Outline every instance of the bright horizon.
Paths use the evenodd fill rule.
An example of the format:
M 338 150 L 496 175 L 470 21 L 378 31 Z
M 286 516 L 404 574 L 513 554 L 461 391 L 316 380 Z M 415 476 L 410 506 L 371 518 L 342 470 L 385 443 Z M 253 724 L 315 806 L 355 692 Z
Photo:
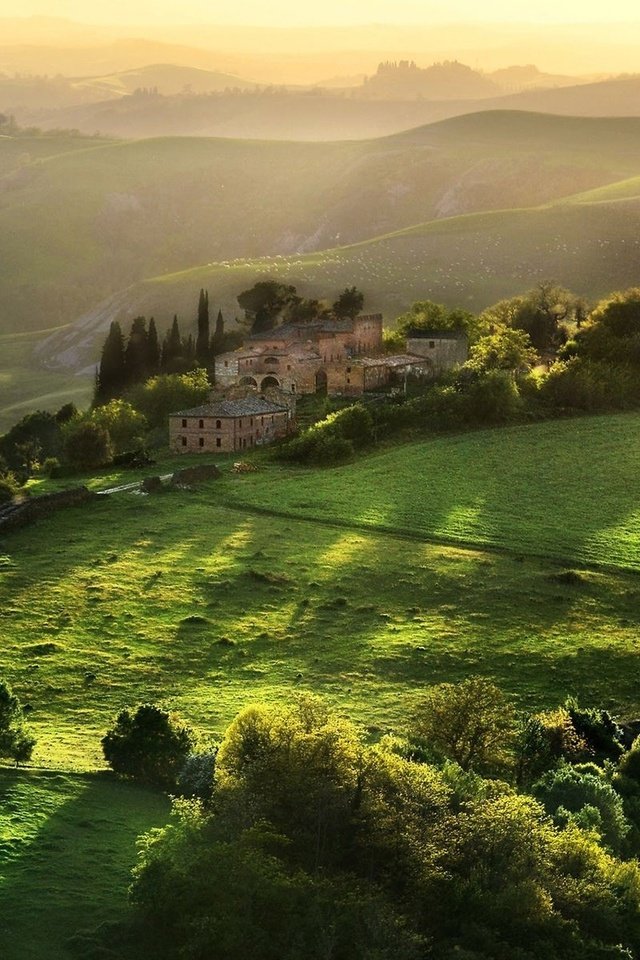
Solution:
M 22 0 L 19 18 L 40 17 L 65 18 L 86 24 L 153 26 L 175 24 L 207 24 L 261 26 L 343 27 L 374 24 L 403 26 L 453 23 L 458 22 L 486 24 L 616 24 L 640 21 L 636 0 L 614 0 L 606 7 L 606 17 L 600 3 L 571 0 L 540 0 L 533 11 L 529 0 L 514 0 L 509 5 L 500 0 L 485 0 L 481 10 L 474 0 L 452 0 L 445 8 L 442 4 L 399 0 L 391 4 L 386 0 L 325 0 L 320 4 L 304 4 L 296 0 L 274 0 L 268 4 L 261 0 L 237 0 L 233 4 L 200 0 L 94 0 L 88 5 L 82 0 Z M 16 18 L 16 8 L 12 0 L 0 0 L 0 17 Z

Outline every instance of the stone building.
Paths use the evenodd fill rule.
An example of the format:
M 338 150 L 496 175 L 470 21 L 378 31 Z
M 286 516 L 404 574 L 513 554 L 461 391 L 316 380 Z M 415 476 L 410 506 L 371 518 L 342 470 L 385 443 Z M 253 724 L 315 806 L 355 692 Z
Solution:
M 275 388 L 289 395 L 325 392 L 331 395 L 355 396 L 405 381 L 408 375 L 430 377 L 466 361 L 468 349 L 465 335 L 455 331 L 413 331 L 408 339 L 406 353 L 399 355 L 382 355 L 382 316 L 377 314 L 358 317 L 354 320 L 329 320 L 310 323 L 284 324 L 271 330 L 248 337 L 240 349 L 217 356 L 215 360 L 215 379 L 217 388 L 227 389 L 237 385 L 249 387 L 262 392 Z
M 272 330 L 250 336 L 240 349 L 215 357 L 215 377 L 217 386 L 247 385 L 259 390 L 276 387 L 288 393 L 311 393 L 328 389 L 330 369 L 335 365 L 349 366 L 349 360 L 380 352 L 382 347 L 382 315 L 359 316 L 354 320 L 328 320 L 309 323 L 292 323 L 284 324 Z M 339 370 L 335 369 L 333 379 L 341 380 Z
M 177 453 L 235 452 L 253 448 L 287 435 L 290 429 L 292 413 L 287 405 L 274 402 L 256 394 L 242 398 L 214 401 L 195 408 L 174 413 L 169 418 L 169 448 Z
M 428 361 L 434 376 L 464 363 L 468 357 L 468 340 L 466 334 L 459 330 L 410 330 L 407 336 L 406 349 L 408 354 L 421 357 Z

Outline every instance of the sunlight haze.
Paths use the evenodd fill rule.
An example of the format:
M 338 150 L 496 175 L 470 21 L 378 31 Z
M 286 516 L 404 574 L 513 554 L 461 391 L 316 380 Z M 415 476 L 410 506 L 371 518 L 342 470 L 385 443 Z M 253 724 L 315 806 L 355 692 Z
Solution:
M 268 4 L 261 0 L 241 0 L 235 3 L 210 3 L 205 0 L 134 0 L 94 0 L 88 5 L 80 0 L 26 0 L 20 6 L 20 16 L 68 17 L 83 22 L 139 25 L 149 21 L 156 23 L 213 23 L 266 25 L 345 25 L 363 23 L 424 23 L 462 20 L 491 23 L 500 22 L 533 22 L 580 23 L 638 21 L 637 4 L 631 0 L 617 0 L 606 7 L 594 2 L 540 0 L 533 8 L 530 3 L 518 0 L 508 4 L 500 0 L 489 0 L 480 7 L 471 0 L 456 0 L 448 5 L 401 0 L 392 4 L 385 0 L 329 0 L 321 4 L 305 4 L 295 0 L 280 0 Z M 16 4 L 1 0 L 0 15 L 7 17 L 16 15 Z

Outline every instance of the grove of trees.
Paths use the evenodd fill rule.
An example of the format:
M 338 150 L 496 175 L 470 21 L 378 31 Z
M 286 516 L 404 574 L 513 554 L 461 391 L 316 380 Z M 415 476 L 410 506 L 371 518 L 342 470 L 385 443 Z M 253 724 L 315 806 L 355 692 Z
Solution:
M 150 706 L 123 712 L 103 742 L 106 756 L 116 739 L 129 753 L 121 774 L 162 784 L 175 795 L 173 822 L 143 838 L 131 893 L 134 915 L 117 933 L 134 957 L 154 955 L 163 960 L 243 959 L 249 955 L 257 960 L 455 960 L 628 960 L 640 947 L 640 866 L 635 858 L 640 848 L 640 750 L 605 711 L 580 708 L 574 701 L 542 714 L 522 715 L 488 678 L 473 677 L 459 684 L 444 684 L 425 691 L 403 731 L 370 744 L 356 727 L 311 695 L 298 695 L 289 704 L 248 706 L 238 714 L 217 746 L 185 755 L 191 735 L 177 718 Z

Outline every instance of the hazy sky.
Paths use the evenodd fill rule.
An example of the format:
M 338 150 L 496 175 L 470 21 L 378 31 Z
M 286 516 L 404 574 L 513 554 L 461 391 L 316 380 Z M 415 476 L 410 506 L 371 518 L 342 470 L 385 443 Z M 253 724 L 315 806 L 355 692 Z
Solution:
M 444 22 L 462 19 L 469 21 L 573 22 L 640 21 L 637 0 L 611 0 L 606 4 L 592 0 L 535 0 L 483 0 L 482 5 L 475 0 L 448 0 L 444 3 L 425 0 L 296 0 L 21 0 L 19 5 L 13 0 L 0 0 L 0 15 L 7 16 L 43 15 L 73 18 L 82 22 L 125 23 L 133 24 L 179 22 L 320 25 L 339 25 L 378 22 Z

